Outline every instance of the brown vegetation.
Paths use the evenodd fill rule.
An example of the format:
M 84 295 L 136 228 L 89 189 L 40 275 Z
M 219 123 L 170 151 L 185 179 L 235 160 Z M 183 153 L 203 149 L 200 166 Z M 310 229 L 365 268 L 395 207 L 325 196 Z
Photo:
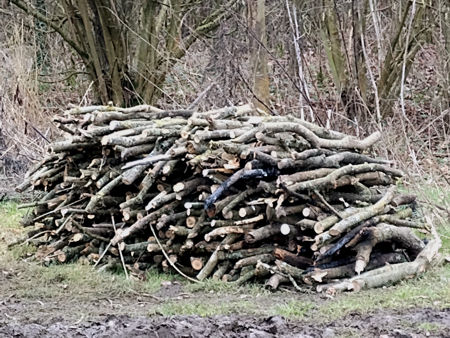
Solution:
M 172 1 L 170 7 L 163 2 L 145 7 L 138 2 L 115 1 L 108 4 L 65 1 L 61 7 L 54 1 L 23 1 L 2 2 L 1 19 L 5 23 L 0 32 L 2 57 L 1 122 L 1 160 L 17 154 L 31 161 L 53 135 L 53 128 L 48 119 L 55 110 L 63 108 L 68 99 L 78 104 L 112 100 L 118 105 L 137 102 L 157 104 L 168 109 L 189 106 L 193 101 L 203 109 L 244 102 L 253 97 L 255 102 L 274 114 L 293 114 L 360 135 L 381 127 L 385 132 L 401 130 L 402 138 L 396 140 L 396 147 L 390 147 L 388 157 L 400 155 L 402 161 L 417 163 L 423 158 L 429 158 L 431 167 L 441 160 L 439 176 L 448 177 L 448 164 L 445 159 L 448 154 L 449 94 L 449 7 L 443 0 L 425 3 L 414 1 L 321 2 L 265 1 L 256 8 L 219 2 Z M 258 77 L 255 83 L 255 71 L 262 72 Z

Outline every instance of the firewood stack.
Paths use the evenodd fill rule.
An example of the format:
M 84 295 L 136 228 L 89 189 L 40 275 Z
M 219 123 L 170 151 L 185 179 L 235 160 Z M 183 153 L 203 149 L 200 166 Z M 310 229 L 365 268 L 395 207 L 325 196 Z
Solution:
M 252 280 L 264 281 L 269 288 L 276 289 L 281 283 L 290 282 L 300 289 L 305 285 L 317 285 L 320 290 L 336 291 L 381 285 L 420 271 L 430 263 L 439 243 L 431 242 L 431 250 L 411 229 L 430 230 L 429 226 L 417 216 L 415 197 L 396 192 L 396 181 L 403 174 L 388 161 L 369 156 L 370 147 L 382 137 L 379 131 L 362 140 L 289 116 L 264 116 L 249 105 L 199 112 L 187 110 L 165 111 L 149 106 L 118 108 L 111 105 L 71 108 L 53 121 L 67 134 L 66 140 L 50 143 L 48 155 L 32 169 L 17 190 L 22 191 L 30 187 L 43 193 L 39 200 L 22 206 L 35 208 L 24 218 L 23 225 L 33 227 L 26 240 L 38 246 L 36 257 L 48 263 L 59 263 L 80 260 L 107 267 L 119 264 L 129 273 L 141 273 L 147 269 L 174 270 L 192 279 L 201 281 L 209 277 L 239 284 Z M 399 277 L 392 278 L 392 271 L 408 270 Z

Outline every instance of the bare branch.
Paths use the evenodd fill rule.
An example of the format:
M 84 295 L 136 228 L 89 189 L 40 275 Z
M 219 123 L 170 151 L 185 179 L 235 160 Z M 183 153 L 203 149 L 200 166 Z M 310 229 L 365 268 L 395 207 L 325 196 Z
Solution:
M 61 37 L 65 41 L 84 59 L 86 59 L 90 56 L 72 39 L 70 37 L 63 29 L 50 20 L 36 9 L 32 5 L 25 1 L 19 0 L 12 0 L 11 2 L 18 7 L 28 14 L 43 22 L 55 30 Z

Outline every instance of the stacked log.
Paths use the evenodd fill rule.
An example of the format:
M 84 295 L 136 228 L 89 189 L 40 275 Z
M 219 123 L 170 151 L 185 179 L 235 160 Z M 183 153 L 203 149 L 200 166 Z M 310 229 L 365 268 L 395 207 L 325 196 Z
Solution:
M 415 196 L 402 194 L 396 190 L 396 180 L 403 175 L 391 162 L 371 156 L 369 150 L 381 137 L 379 131 L 362 140 L 289 116 L 267 116 L 246 105 L 203 112 L 188 110 L 162 110 L 145 105 L 122 109 L 110 105 L 71 108 L 53 120 L 65 134 L 65 140 L 50 143 L 48 154 L 28 174 L 17 190 L 22 191 L 28 188 L 44 192 L 37 201 L 21 206 L 35 208 L 23 220 L 24 226 L 32 227 L 25 242 L 38 245 L 36 256 L 48 263 L 61 263 L 78 260 L 105 266 L 120 264 L 127 273 L 140 273 L 148 269 L 175 270 L 192 280 L 201 281 L 208 277 L 241 284 L 251 280 L 262 280 L 273 290 L 286 281 L 297 285 L 319 285 L 322 290 L 351 289 L 355 279 L 368 273 L 379 277 L 376 271 L 422 259 L 425 245 L 413 230 L 430 230 L 417 211 Z M 431 241 L 433 254 L 438 243 Z M 391 281 L 389 277 L 378 284 Z M 366 287 L 374 283 L 364 281 Z

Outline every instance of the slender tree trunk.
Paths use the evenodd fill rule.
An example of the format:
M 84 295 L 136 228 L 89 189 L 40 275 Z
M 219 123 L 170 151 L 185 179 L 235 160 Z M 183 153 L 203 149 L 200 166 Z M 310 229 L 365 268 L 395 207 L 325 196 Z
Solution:
M 248 9 L 250 26 L 256 39 L 251 39 L 250 44 L 252 52 L 252 69 L 253 91 L 255 97 L 253 101 L 255 106 L 265 111 L 268 110 L 270 98 L 268 68 L 268 56 L 265 48 L 267 45 L 266 24 L 265 17 L 265 0 L 248 0 Z
M 97 48 L 101 47 L 96 43 L 94 32 L 94 28 L 91 21 L 89 14 L 89 10 L 87 0 L 80 0 L 78 3 L 84 29 L 85 34 L 84 35 L 87 41 L 88 47 L 88 53 L 90 56 L 89 60 L 95 72 L 96 80 L 96 86 L 98 90 L 100 97 L 103 102 L 107 102 L 109 99 L 109 95 L 107 90 L 107 86 Z
M 405 62 L 405 78 L 406 78 L 414 60 L 416 53 L 418 52 L 430 26 L 426 21 L 424 17 L 428 8 L 426 5 L 418 3 L 415 11 L 411 14 L 411 7 L 412 3 L 409 0 L 403 8 L 402 16 L 396 27 L 395 32 L 391 39 L 391 43 L 384 59 L 380 76 L 377 84 L 379 93 L 380 103 L 380 110 L 383 118 L 391 115 L 394 104 L 397 100 L 400 92 L 403 62 Z M 408 21 L 411 21 L 411 29 L 408 41 L 408 45 L 405 45 L 407 32 L 409 26 Z M 415 15 L 411 19 L 410 15 Z M 405 58 L 405 50 L 407 54 Z
M 445 46 L 443 58 L 444 68 L 443 66 L 445 77 L 445 85 L 443 89 L 444 96 L 447 107 L 450 107 L 450 4 L 444 1 L 443 8 L 441 12 L 442 14 L 441 23 L 442 21 L 442 34 L 443 32 Z M 450 124 L 450 114 L 447 114 L 447 120 Z
M 352 0 L 352 36 L 353 46 L 352 51 L 353 63 L 352 68 L 355 85 L 355 92 L 352 101 L 354 108 L 351 110 L 358 116 L 360 116 L 364 110 L 363 105 L 367 106 L 367 80 L 365 62 L 361 41 L 361 34 L 365 34 L 366 19 L 366 14 L 368 6 L 368 1 L 358 1 Z
M 341 43 L 341 39 L 339 33 L 339 24 L 333 0 L 323 0 L 323 11 L 321 27 L 322 38 L 327 56 L 329 66 L 337 92 L 341 98 L 347 97 L 348 77 L 346 70 L 346 64 L 345 57 L 342 50 Z

